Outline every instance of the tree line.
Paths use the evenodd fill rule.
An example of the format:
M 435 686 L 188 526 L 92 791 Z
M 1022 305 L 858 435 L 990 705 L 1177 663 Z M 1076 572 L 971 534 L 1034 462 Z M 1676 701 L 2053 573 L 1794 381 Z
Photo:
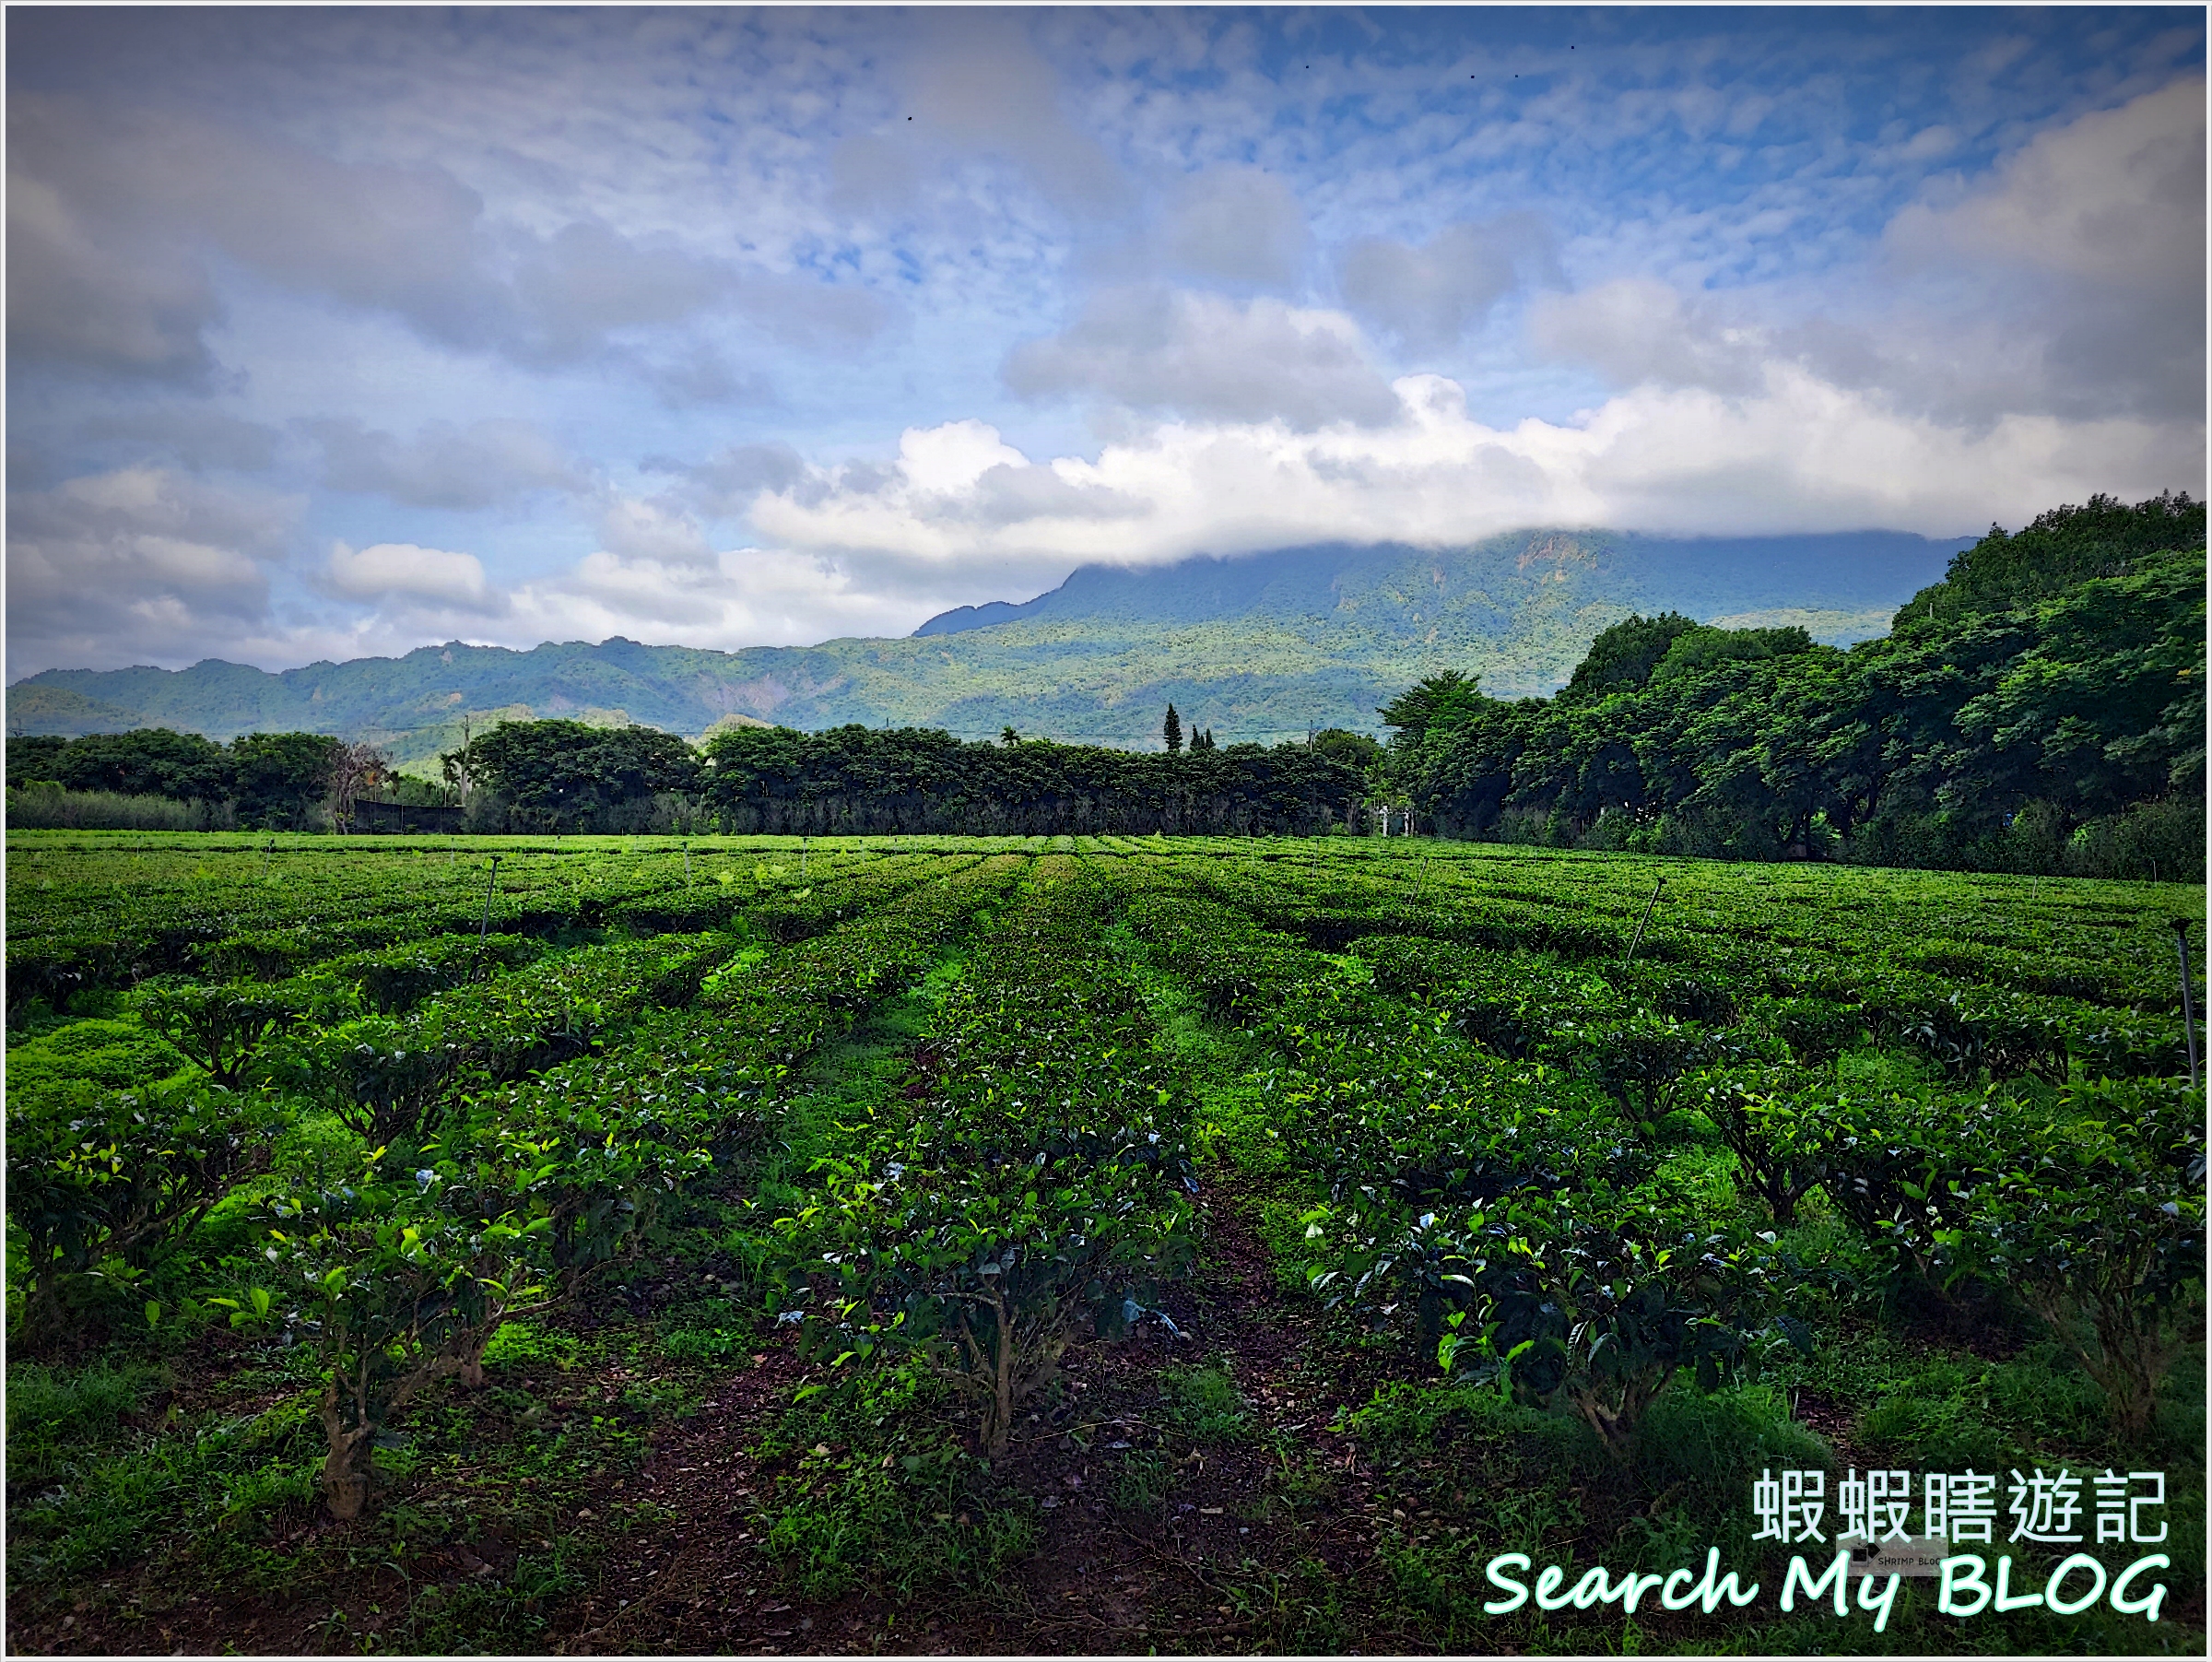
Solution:
M 1994 528 L 1895 615 L 1889 634 L 1843 649 L 1818 644 L 1800 628 L 1717 629 L 1673 613 L 1629 619 L 1600 634 L 1565 688 L 1548 699 L 1493 700 L 1470 674 L 1430 677 L 1379 712 L 1393 733 L 1383 773 L 1426 823 L 1445 836 L 1748 859 L 1832 858 L 1883 865 L 2203 878 L 2205 838 L 2205 506 L 2172 492 L 2131 506 L 2103 496 L 2043 513 L 2018 534 Z
M 356 800 L 381 791 L 412 802 L 443 801 L 443 794 L 425 782 L 401 779 L 372 747 L 317 733 L 245 733 L 224 746 L 199 735 L 159 728 L 67 738 L 50 736 L 10 737 L 6 747 L 6 782 L 11 793 L 11 819 L 18 825 L 35 819 L 38 789 L 131 802 L 155 799 L 203 808 L 200 823 L 257 830 L 310 831 L 349 819 Z
M 1182 753 L 1141 753 L 1022 738 L 1009 731 L 999 743 L 966 742 L 937 729 L 844 726 L 811 733 L 787 728 L 745 728 L 716 735 L 697 751 L 677 737 L 644 728 L 593 729 L 571 721 L 508 723 L 443 758 L 449 779 L 484 802 L 474 817 L 519 831 L 669 829 L 672 816 L 735 833 L 1215 834 L 1314 834 L 1351 820 L 1363 788 L 1359 770 L 1301 745 L 1211 744 Z
M 1208 730 L 1189 749 L 1148 754 L 1022 738 L 1009 728 L 999 744 L 964 742 L 936 729 L 748 728 L 719 735 L 696 748 L 680 737 L 644 726 L 595 727 L 570 719 L 506 722 L 441 757 L 444 787 L 396 774 L 373 748 L 314 734 L 251 734 L 222 746 L 198 736 L 155 728 L 79 738 L 17 737 L 7 745 L 7 781 L 17 823 L 297 830 L 347 827 L 359 802 L 458 803 L 467 830 L 489 832 L 976 833 L 1311 834 L 1354 823 L 1374 744 L 1352 735 L 1325 736 L 1313 746 L 1217 745 Z M 40 818 L 40 788 L 123 807 L 157 799 L 219 810 L 190 821 Z

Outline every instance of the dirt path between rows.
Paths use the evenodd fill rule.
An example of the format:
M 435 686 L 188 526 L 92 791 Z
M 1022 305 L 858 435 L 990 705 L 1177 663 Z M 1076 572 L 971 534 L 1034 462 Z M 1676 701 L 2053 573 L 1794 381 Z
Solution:
M 553 1610 L 547 1643 L 556 1652 L 1021 1654 L 1281 1650 L 1298 1636 L 1298 1612 L 1282 1600 L 1287 1582 L 1322 1601 L 1372 1558 L 1371 1478 L 1352 1444 L 1331 1429 L 1338 1406 L 1360 1400 L 1375 1383 L 1370 1367 L 1325 1367 L 1310 1343 L 1320 1316 L 1282 1295 L 1242 1201 L 1218 1178 L 1199 1196 L 1207 1229 L 1199 1274 L 1169 1299 L 1169 1326 L 1147 1320 L 1129 1340 L 1075 1351 L 1064 1372 L 1064 1401 L 1018 1439 L 1003 1479 L 1035 1505 L 1042 1532 L 1035 1550 L 985 1588 L 897 1600 L 872 1590 L 814 1602 L 790 1595 L 759 1539 L 759 1511 L 775 1477 L 749 1453 L 803 1375 L 787 1347 L 764 1350 L 715 1386 L 700 1410 L 659 1436 L 629 1491 L 675 1514 L 615 1545 L 597 1585 Z M 1248 1430 L 1232 1439 L 1195 1444 L 1161 1423 L 1162 1371 L 1202 1364 L 1227 1371 L 1248 1405 Z M 1126 1461 L 1174 1462 L 1156 1505 L 1131 1506 Z

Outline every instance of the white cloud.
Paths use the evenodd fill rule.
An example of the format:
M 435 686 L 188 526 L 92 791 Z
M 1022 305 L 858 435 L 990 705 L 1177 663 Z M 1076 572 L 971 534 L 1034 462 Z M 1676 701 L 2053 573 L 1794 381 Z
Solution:
M 254 470 L 268 467 L 276 457 L 277 430 L 203 407 L 167 404 L 132 407 L 91 416 L 76 430 L 76 439 L 103 448 L 128 448 L 136 451 L 135 461 L 150 451 L 172 458 L 188 469 Z
M 1887 235 L 1899 250 L 1929 257 L 2017 262 L 2132 289 L 2203 280 L 2206 196 L 2206 82 L 2192 76 L 2110 111 L 2099 111 L 2039 135 L 2002 163 L 1983 188 L 1962 192 L 1954 179 L 1947 201 L 1922 201 L 1906 207 L 1892 222 Z
M 517 645 L 547 640 L 599 640 L 617 634 L 726 650 L 761 644 L 808 644 L 837 636 L 905 633 L 925 616 L 910 597 L 875 588 L 857 573 L 836 561 L 807 554 L 754 548 L 722 552 L 704 564 L 629 558 L 603 549 L 567 572 L 517 588 L 501 637 Z
M 1573 295 L 1540 295 L 1529 311 L 1531 339 L 1546 355 L 1587 363 L 1616 386 L 1703 387 L 1725 393 L 1747 393 L 1758 387 L 1770 351 L 1766 331 L 1724 321 L 1712 301 L 1689 301 L 1664 284 L 1643 277 L 1622 278 Z
M 19 361 L 64 363 L 96 371 L 186 383 L 204 382 L 213 368 L 200 332 L 223 314 L 206 272 L 195 264 L 148 246 L 148 239 L 122 225 L 95 228 L 61 190 L 10 165 L 7 187 L 7 308 L 9 347 Z
M 1187 417 L 1250 420 L 1278 419 L 1307 430 L 1335 423 L 1386 420 L 1395 407 L 1386 381 L 1370 360 L 1359 327 L 1340 312 L 1296 307 L 1266 295 L 1241 302 L 1213 294 L 1139 289 L 1108 290 L 1093 298 L 1076 323 L 1060 335 L 1018 345 L 1006 360 L 1002 376 L 1009 389 L 1025 397 L 1068 395 L 1101 397 L 1141 410 L 1172 409 Z
M 930 39 L 914 58 L 910 76 L 912 124 L 905 136 L 927 145 L 991 157 L 1016 166 L 1054 204 L 1068 212 L 1094 214 L 1117 210 L 1129 199 L 1127 181 L 1097 140 L 1072 124 L 1059 100 L 1056 73 L 1020 35 L 1020 13 L 972 14 L 947 11 L 928 19 Z
M 831 149 L 830 159 L 830 202 L 841 212 L 858 216 L 878 214 L 897 218 L 912 212 L 922 176 L 912 142 L 899 143 L 875 134 L 853 134 L 839 141 Z
M 1441 376 L 1407 376 L 1394 385 L 1397 418 L 1386 424 L 1301 432 L 1288 423 L 1167 423 L 1105 447 L 1097 459 L 1000 465 L 1014 476 L 1051 474 L 1067 497 L 1018 518 L 994 517 L 983 500 L 1000 470 L 984 470 L 965 491 L 922 490 L 901 475 L 829 476 L 759 499 L 752 521 L 768 537 L 794 548 L 956 569 L 979 560 L 1165 562 L 1197 551 L 1235 552 L 1336 539 L 1452 544 L 1528 525 L 1604 525 L 1657 532 L 1759 533 L 1886 526 L 1954 535 L 2103 490 L 2131 498 L 2196 479 L 2203 466 L 2203 434 L 2120 418 L 2072 422 L 2027 414 L 1972 428 L 1897 412 L 1875 395 L 1823 381 L 1794 363 L 1770 361 L 1743 393 L 1646 382 L 1570 423 L 1528 420 L 1500 430 L 1471 418 L 1460 385 Z
M 899 469 L 907 484 L 921 493 L 947 494 L 965 490 L 994 467 L 1024 466 L 1022 454 L 1003 442 L 995 429 L 971 418 L 934 428 L 908 430 L 900 440 Z
M 749 548 L 714 553 L 703 560 L 664 560 L 601 549 L 559 571 L 529 580 L 499 595 L 497 607 L 485 608 L 429 596 L 392 597 L 373 614 L 344 626 L 347 655 L 403 653 L 427 640 L 458 639 L 524 649 L 547 641 L 600 641 L 615 636 L 731 651 L 757 645 L 807 645 L 836 637 L 904 634 L 928 615 L 978 597 L 965 586 L 869 572 L 861 565 L 812 554 Z M 296 662 L 300 646 L 272 655 L 275 666 Z
M 1878 257 L 1810 283 L 1764 283 L 1685 293 L 1645 274 L 1616 278 L 1574 293 L 1540 295 L 1528 311 L 1529 340 L 1545 357 L 1588 365 L 1614 388 L 1651 385 L 1748 395 L 1782 365 L 1936 422 L 1985 427 L 2009 418 L 2170 418 L 2182 437 L 2198 429 L 2204 404 L 2205 207 L 2203 81 L 2193 79 L 2041 134 L 1974 183 L 1948 175 L 1890 219 Z
M 488 589 L 481 562 L 471 554 L 405 544 L 380 544 L 356 550 L 342 542 L 333 547 L 327 562 L 330 580 L 340 593 L 356 599 L 379 599 L 391 596 L 455 605 L 474 609 L 497 609 L 497 599 Z
M 1956 362 L 1950 379 L 1971 383 L 1980 366 L 1995 362 L 2036 407 L 2065 414 L 2124 413 L 2196 418 L 2204 409 L 2206 325 L 2206 82 L 2190 76 L 2120 106 L 2041 132 L 1977 184 L 1943 180 L 1894 217 L 1884 238 L 1895 263 L 1913 284 L 1943 293 L 1949 317 L 1918 332 L 1929 356 Z
M 667 335 L 715 314 L 743 320 L 788 343 L 848 346 L 879 332 L 895 312 L 883 299 L 850 285 L 700 252 L 672 229 L 627 232 L 569 198 L 528 225 L 491 213 L 482 194 L 434 161 L 359 160 L 220 116 L 25 92 L 9 100 L 9 341 L 24 360 L 180 381 L 206 381 L 213 372 L 206 332 L 226 315 L 208 268 L 211 253 L 292 293 L 400 319 L 429 343 L 469 352 L 495 351 L 527 368 L 547 370 L 598 358 L 640 331 Z
M 604 548 L 619 558 L 672 565 L 699 565 L 713 558 L 701 526 L 680 505 L 666 499 L 645 499 L 615 493 L 604 507 L 598 524 Z
M 806 466 L 794 448 L 782 442 L 724 445 L 703 462 L 693 464 L 665 456 L 649 456 L 640 465 L 648 471 L 676 476 L 679 481 L 675 493 L 696 511 L 717 518 L 742 514 L 760 489 L 788 489 L 809 477 Z
M 906 627 L 937 606 L 1036 592 L 1082 559 L 1153 559 L 1331 536 L 1442 538 L 1562 517 L 1678 530 L 1881 524 L 1956 532 L 2102 489 L 2132 495 L 2202 476 L 2204 286 L 2202 20 L 2124 13 L 1945 14 L 1936 36 L 1846 19 L 1629 13 L 1580 49 L 1493 32 L 1481 12 L 1329 19 L 1289 64 L 1301 19 L 1192 12 L 150 12 L 120 36 L 94 10 L 10 14 L 10 339 L 15 357 L 10 638 L 77 662 L 403 650 L 431 635 L 629 634 L 723 642 Z M 258 474 L 266 489 L 190 495 L 193 471 Z M 152 404 L 132 377 L 223 395 Z M 1550 235 L 1580 292 L 1546 294 Z M 314 545 L 288 567 L 305 504 L 313 490 Z M 472 581 L 456 548 L 480 549 L 502 580 Z

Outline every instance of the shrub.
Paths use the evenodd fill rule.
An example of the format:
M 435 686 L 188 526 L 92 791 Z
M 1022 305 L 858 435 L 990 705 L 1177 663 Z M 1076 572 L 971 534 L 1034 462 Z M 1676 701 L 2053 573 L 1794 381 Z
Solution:
M 1778 1229 L 1795 1227 L 1797 1203 L 1824 1178 L 1828 1163 L 1828 1136 L 1823 1123 L 1825 1103 L 1795 1088 L 1784 1070 L 1757 1067 L 1719 1070 L 1700 1077 L 1692 1085 L 1690 1102 L 1712 1121 L 1738 1161 L 1739 1175 L 1764 1200 Z
M 2182 1347 L 2201 1334 L 2201 1320 L 2189 1320 L 2190 1307 L 2201 1299 L 2205 1247 L 2203 1093 L 2134 1082 L 2077 1087 L 2056 1110 L 2024 1107 L 2006 1117 L 2002 1169 L 1973 1195 L 1971 1228 L 1935 1241 L 1962 1266 L 1981 1266 L 2019 1293 L 2101 1388 L 2124 1439 L 2137 1439 L 2148 1431 L 2157 1386 Z
M 814 1342 L 846 1346 L 836 1360 L 867 1355 L 879 1347 L 923 1350 L 981 1409 L 980 1444 L 992 1456 L 1004 1454 L 1018 1410 L 1051 1378 L 1070 1341 L 1083 1332 L 1116 1337 L 1158 1296 L 1159 1285 L 1185 1267 L 1195 1251 L 1192 1212 L 1180 1194 L 1159 1197 L 1140 1162 L 1114 1158 L 1051 1157 L 1041 1149 L 1033 1161 L 1007 1161 L 993 1168 L 957 1163 L 890 1166 L 875 1176 L 855 1171 L 831 1177 L 822 1201 L 786 1221 L 789 1235 L 818 1248 L 836 1282 Z
M 28 1269 L 26 1326 L 42 1336 L 59 1316 L 62 1288 L 97 1269 L 125 1279 L 178 1245 L 238 1183 L 266 1169 L 276 1120 L 265 1099 L 216 1087 L 167 1085 L 102 1095 L 91 1113 L 71 1116 L 36 1103 L 10 1103 L 6 1150 L 9 1219 L 24 1231 Z
M 1560 1392 L 1617 1458 L 1628 1458 L 1639 1420 L 1680 1369 L 1691 1368 L 1701 1388 L 1713 1389 L 1730 1376 L 1743 1355 L 1747 1332 L 1764 1320 L 1769 1270 L 1761 1243 L 1683 1227 L 1662 1207 L 1643 1203 L 1610 1204 L 1603 1194 L 1586 1193 L 1561 1204 L 1549 1197 L 1523 1196 L 1484 1222 L 1469 1267 L 1480 1301 L 1473 1318 L 1457 1316 L 1438 1351 L 1448 1370 L 1471 1352 L 1517 1393 L 1541 1401 Z M 1787 1328 L 1806 1343 L 1805 1329 L 1792 1322 Z
M 483 1350 L 505 1318 L 536 1307 L 546 1290 L 536 1282 L 551 1218 L 531 1215 L 531 1192 L 547 1174 L 538 1163 L 547 1149 L 512 1140 L 410 1170 L 387 1149 L 369 1154 L 350 1182 L 300 1190 L 271 1203 L 269 1234 L 275 1261 L 293 1276 L 294 1299 L 286 1318 L 315 1342 L 326 1369 L 319 1409 L 327 1444 L 319 1484 L 334 1518 L 358 1516 L 366 1500 L 374 1438 L 392 1415 L 431 1381 L 455 1372 L 480 1381 Z M 241 1307 L 233 1320 L 253 1319 Z
M 112 792 L 68 790 L 57 784 L 40 782 L 6 791 L 7 823 L 15 829 L 106 830 L 160 831 L 230 831 L 236 828 L 235 806 L 227 802 L 182 801 L 158 795 L 128 795 Z
M 225 1088 L 236 1088 L 250 1065 L 269 1039 L 292 1024 L 302 1012 L 296 989 L 281 989 L 255 983 L 199 984 L 174 977 L 163 977 L 143 986 L 135 1001 L 139 1019 Z

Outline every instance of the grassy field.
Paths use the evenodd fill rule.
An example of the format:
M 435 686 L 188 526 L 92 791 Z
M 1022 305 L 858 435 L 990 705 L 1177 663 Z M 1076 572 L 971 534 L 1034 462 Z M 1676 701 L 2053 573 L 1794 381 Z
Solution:
M 1748 866 L 1394 839 L 409 839 L 50 832 L 8 840 L 7 1642 L 26 1652 L 1296 1652 L 2202 1653 L 2205 1642 L 2204 1096 L 2188 1082 L 2173 922 L 2203 941 L 2202 888 L 1795 866 Z M 1919 1535 L 1932 1476 L 1990 1584 L 2075 1602 L 1977 1606 L 1967 1583 L 1875 1575 L 1781 1601 L 1794 1559 L 1818 1578 L 1869 1473 L 1897 1474 Z M 1715 1553 L 1747 1600 L 1675 1598 Z

